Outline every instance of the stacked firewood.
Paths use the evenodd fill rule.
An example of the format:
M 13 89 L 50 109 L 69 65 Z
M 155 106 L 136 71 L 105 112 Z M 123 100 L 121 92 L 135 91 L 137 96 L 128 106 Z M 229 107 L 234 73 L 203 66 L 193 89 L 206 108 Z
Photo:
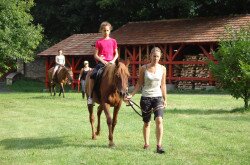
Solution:
M 189 81 L 181 81 L 177 82 L 177 88 L 182 90 L 186 90 L 193 89 L 193 82 Z
M 182 68 L 181 73 L 181 77 L 194 77 L 195 75 L 195 65 L 193 64 L 189 64 L 187 65 L 183 65 Z M 184 61 L 197 61 L 197 56 L 191 55 L 187 55 L 186 54 L 185 59 L 182 60 Z
M 197 66 L 196 64 L 196 68 L 195 71 L 196 69 L 195 77 L 208 78 L 209 76 L 209 69 L 207 65 L 203 64 L 198 64 Z M 208 60 L 208 58 L 202 54 L 200 54 L 197 56 L 197 60 L 199 61 L 203 61 L 203 62 Z
M 179 65 L 179 67 L 174 67 L 173 76 L 176 77 L 191 77 L 208 78 L 209 76 L 209 69 L 207 65 L 203 64 L 190 64 L 186 65 Z M 177 88 L 180 89 L 203 89 L 210 84 L 208 82 L 198 81 L 180 81 L 178 82 L 177 83 Z M 207 57 L 205 55 L 201 54 L 197 55 L 186 55 L 183 61 L 207 61 Z M 179 73 L 181 74 L 178 74 Z
M 194 82 L 194 88 L 195 90 L 199 90 L 206 89 L 207 86 L 209 86 L 209 83 L 207 82 Z
M 195 65 L 193 64 L 188 64 L 186 65 L 181 65 L 182 67 L 180 73 L 180 77 L 194 77 L 195 75 Z M 180 89 L 193 89 L 194 87 L 194 85 L 192 81 L 179 81 L 177 85 L 177 88 Z M 197 61 L 197 56 L 193 55 L 186 55 L 184 59 L 182 60 L 185 61 Z
M 173 77 L 180 77 L 181 76 L 180 72 L 181 73 L 182 66 L 180 65 L 174 65 L 173 68 Z

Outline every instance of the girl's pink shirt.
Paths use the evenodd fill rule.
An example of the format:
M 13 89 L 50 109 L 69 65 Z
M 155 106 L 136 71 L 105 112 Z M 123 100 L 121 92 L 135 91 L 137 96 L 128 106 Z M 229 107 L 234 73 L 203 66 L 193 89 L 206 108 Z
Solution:
M 101 56 L 102 56 L 103 59 L 108 62 L 113 60 L 115 52 L 115 49 L 117 49 L 117 43 L 115 39 L 111 38 L 107 39 L 102 38 L 98 40 L 97 39 L 95 46 L 98 51 L 98 55 Z

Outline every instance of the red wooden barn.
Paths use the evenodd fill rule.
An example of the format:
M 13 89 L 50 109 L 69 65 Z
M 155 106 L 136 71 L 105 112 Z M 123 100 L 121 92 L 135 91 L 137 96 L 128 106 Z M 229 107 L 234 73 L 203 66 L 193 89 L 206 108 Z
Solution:
M 152 47 L 156 46 L 160 47 L 163 53 L 162 64 L 166 65 L 168 73 L 167 76 L 167 80 L 169 84 L 175 83 L 180 88 L 184 88 L 188 89 L 192 88 L 199 89 L 205 86 L 214 84 L 211 74 L 209 72 L 207 64 L 207 60 L 215 60 L 211 52 L 217 48 L 219 39 L 224 32 L 224 26 L 232 26 L 237 29 L 250 23 L 250 15 L 241 15 L 239 16 L 232 16 L 217 18 L 213 17 L 209 18 L 179 19 L 137 22 L 129 22 L 117 30 L 112 33 L 118 42 L 120 50 L 120 56 L 123 58 L 129 58 L 131 62 L 131 72 L 132 84 L 135 84 L 138 77 L 138 69 L 141 65 L 149 62 L 149 53 Z
M 83 66 L 83 62 L 84 60 L 88 60 L 90 64 L 90 66 L 94 66 L 95 62 L 93 58 L 93 54 L 94 48 L 93 50 L 93 45 L 97 39 L 101 37 L 101 33 L 90 33 L 86 34 L 75 34 L 65 39 L 44 51 L 38 54 L 39 56 L 46 57 L 45 68 L 46 73 L 45 84 L 46 82 L 46 87 L 48 87 L 48 70 L 55 65 L 55 57 L 58 53 L 58 49 L 62 49 L 66 59 L 66 66 L 67 66 L 71 67 L 74 74 L 74 83 L 72 83 L 72 88 L 76 88 L 75 87 L 77 83 L 78 74 L 80 73 L 80 70 Z
M 157 46 L 161 48 L 163 55 L 161 63 L 167 66 L 167 80 L 169 84 L 174 84 L 180 88 L 193 88 L 198 89 L 208 85 L 215 85 L 207 66 L 207 60 L 214 60 L 212 53 L 218 46 L 219 37 L 224 33 L 225 26 L 232 26 L 235 28 L 246 26 L 250 23 L 250 15 L 240 15 L 238 16 L 231 16 L 216 18 L 217 17 L 205 18 L 181 19 L 160 20 L 156 21 L 130 22 L 126 24 L 112 33 L 112 37 L 116 39 L 118 43 L 120 58 L 125 60 L 130 58 L 131 84 L 135 84 L 138 77 L 138 71 L 140 66 L 149 62 L 149 53 L 152 47 Z M 47 73 L 48 69 L 54 64 L 54 57 L 57 53 L 57 49 L 62 49 L 67 60 L 67 64 L 72 67 L 75 79 L 79 71 L 83 60 L 89 60 L 93 68 L 95 62 L 93 58 L 93 45 L 98 37 L 102 36 L 98 33 L 93 33 L 91 34 L 75 34 L 44 51 L 38 54 L 38 55 L 46 57 L 46 83 L 48 82 Z M 74 84 L 72 87 L 75 87 L 76 80 Z

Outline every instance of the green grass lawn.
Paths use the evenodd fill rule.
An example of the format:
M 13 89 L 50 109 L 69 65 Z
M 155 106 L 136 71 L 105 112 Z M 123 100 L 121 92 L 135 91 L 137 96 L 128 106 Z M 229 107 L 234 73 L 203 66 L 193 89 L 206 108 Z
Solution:
M 123 105 L 118 116 L 118 122 L 114 136 L 115 148 L 108 148 L 108 134 L 105 115 L 102 115 L 101 134 L 96 140 L 91 140 L 91 128 L 88 119 L 88 113 L 86 105 L 86 100 L 83 100 L 80 93 L 66 93 L 66 98 L 58 97 L 52 97 L 47 93 L 32 92 L 20 93 L 4 93 L 0 94 L 0 165 L 19 164 L 103 164 L 150 164 L 215 164 L 236 165 L 240 164 L 244 165 L 250 163 L 250 111 L 232 113 L 233 110 L 243 106 L 243 100 L 236 100 L 229 95 L 203 94 L 168 94 L 168 106 L 164 115 L 164 135 L 163 143 L 167 154 L 161 155 L 155 154 L 155 123 L 151 124 L 151 134 L 150 139 L 151 147 L 148 151 L 143 150 L 142 121 L 140 117 L 134 113 L 132 109 Z M 138 93 L 133 99 L 138 103 L 140 96 Z

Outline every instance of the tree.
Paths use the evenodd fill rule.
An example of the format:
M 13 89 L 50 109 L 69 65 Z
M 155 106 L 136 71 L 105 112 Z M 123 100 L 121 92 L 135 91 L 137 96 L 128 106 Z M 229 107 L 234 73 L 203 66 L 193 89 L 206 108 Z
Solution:
M 42 27 L 38 25 L 36 26 L 32 24 L 33 18 L 29 13 L 30 9 L 33 5 L 33 0 L 26 1 L 22 0 L 17 1 L 15 0 L 1 0 L 0 3 L 0 76 L 9 70 L 11 66 L 15 65 L 17 59 L 21 59 L 25 62 L 33 61 L 34 57 L 34 53 L 33 52 L 37 47 L 39 43 L 42 39 Z
M 219 43 L 219 47 L 217 52 L 214 52 L 215 59 L 218 61 L 218 65 L 212 62 L 211 61 L 209 65 L 212 73 L 215 79 L 221 84 L 222 88 L 230 92 L 231 95 L 237 99 L 242 98 L 245 104 L 244 107 L 246 110 L 249 106 L 248 102 L 250 98 L 250 24 L 246 27 L 238 30 L 231 28 L 227 27 L 225 33 L 223 37 Z
M 32 9 L 31 12 L 34 17 L 36 23 L 40 23 L 44 28 L 44 34 L 49 39 L 52 44 L 57 42 L 73 34 L 80 33 L 90 33 L 98 31 L 99 25 L 102 21 L 108 21 L 114 26 L 114 30 L 131 21 L 144 21 L 177 18 L 189 18 L 197 16 L 217 16 L 235 14 L 245 14 L 250 12 L 249 8 L 250 4 L 250 0 L 171 0 L 69 0 L 34 0 L 36 4 Z

